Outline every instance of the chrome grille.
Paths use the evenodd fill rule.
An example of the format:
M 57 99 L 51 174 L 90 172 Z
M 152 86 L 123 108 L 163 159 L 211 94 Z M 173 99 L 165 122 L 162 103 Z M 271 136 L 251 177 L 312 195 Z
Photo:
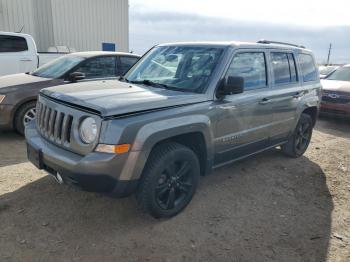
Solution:
M 349 104 L 350 102 L 350 94 L 345 92 L 335 91 L 331 92 L 333 91 L 324 90 L 323 92 L 322 99 L 323 102 L 333 103 L 342 104 Z
M 38 131 L 40 132 L 42 136 L 59 144 L 69 144 L 71 141 L 71 134 L 73 119 L 72 115 L 61 112 L 49 107 L 49 106 L 38 101 L 37 106 L 37 113 L 36 122 Z

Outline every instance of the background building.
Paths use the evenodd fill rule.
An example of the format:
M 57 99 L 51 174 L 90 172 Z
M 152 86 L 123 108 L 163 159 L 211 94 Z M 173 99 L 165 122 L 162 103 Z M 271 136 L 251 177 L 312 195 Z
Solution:
M 128 0 L 0 0 L 0 31 L 20 32 L 30 34 L 35 38 L 39 51 L 47 51 L 49 47 L 56 46 L 68 46 L 74 48 L 78 51 L 105 50 L 129 51 L 129 7 Z

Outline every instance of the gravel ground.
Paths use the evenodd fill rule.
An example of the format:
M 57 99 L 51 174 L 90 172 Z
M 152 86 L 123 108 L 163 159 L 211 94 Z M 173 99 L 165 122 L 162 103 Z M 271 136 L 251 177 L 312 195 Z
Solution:
M 70 187 L 59 185 L 50 177 L 35 169 L 26 159 L 24 139 L 13 133 L 0 133 L 0 261 L 187 261 L 341 261 L 350 262 L 350 122 L 323 119 L 318 122 L 310 147 L 304 157 L 297 159 L 291 159 L 284 156 L 277 150 L 270 151 L 217 170 L 213 174 L 202 179 L 198 191 L 190 205 L 177 217 L 167 220 L 156 220 L 140 212 L 133 197 L 116 200 L 97 194 L 82 192 Z

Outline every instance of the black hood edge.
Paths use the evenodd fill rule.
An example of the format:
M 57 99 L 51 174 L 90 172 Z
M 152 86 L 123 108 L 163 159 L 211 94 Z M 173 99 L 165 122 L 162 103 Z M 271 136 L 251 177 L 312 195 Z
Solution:
M 120 119 L 132 116 L 136 116 L 144 114 L 149 113 L 167 110 L 169 109 L 178 108 L 182 107 L 187 106 L 198 104 L 208 102 L 209 100 L 205 101 L 203 101 L 191 103 L 182 104 L 178 105 L 162 107 L 152 109 L 137 111 L 122 114 L 114 115 L 103 117 L 104 120 Z
M 148 113 L 161 111 L 176 108 L 193 105 L 207 102 L 210 100 L 208 100 L 197 102 L 183 104 L 171 106 L 161 107 L 157 108 L 138 111 L 135 111 L 127 113 L 108 116 L 102 116 L 102 114 L 100 111 L 96 110 L 86 107 L 67 102 L 57 99 L 51 97 L 40 92 L 40 96 L 42 96 L 51 101 L 76 109 L 81 110 L 85 112 L 94 114 L 99 116 L 104 120 L 120 119 L 132 116 L 136 116 Z
M 86 107 L 78 105 L 57 99 L 54 98 L 43 93 L 40 93 L 40 96 L 45 97 L 45 98 L 54 102 L 60 104 L 67 106 L 71 108 L 76 109 L 89 113 L 100 116 L 102 117 L 102 113 L 100 111 L 96 110 Z

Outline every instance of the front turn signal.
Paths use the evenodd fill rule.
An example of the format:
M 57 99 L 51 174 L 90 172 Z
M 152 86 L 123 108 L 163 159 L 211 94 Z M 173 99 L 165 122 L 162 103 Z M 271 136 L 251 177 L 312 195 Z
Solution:
M 129 144 L 111 145 L 104 144 L 100 144 L 96 147 L 95 151 L 98 152 L 109 153 L 118 154 L 122 154 L 127 153 L 130 151 L 131 145 Z

